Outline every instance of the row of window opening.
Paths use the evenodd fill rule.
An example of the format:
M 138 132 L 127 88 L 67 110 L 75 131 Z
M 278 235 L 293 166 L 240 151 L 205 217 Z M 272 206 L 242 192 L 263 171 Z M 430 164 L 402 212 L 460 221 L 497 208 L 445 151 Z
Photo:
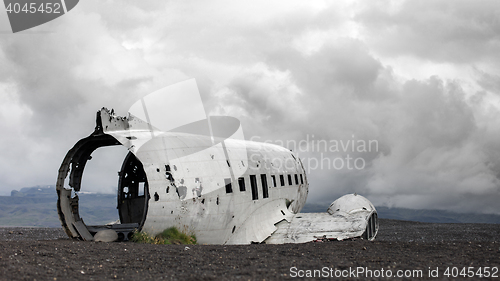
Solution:
M 250 175 L 250 185 L 252 193 L 252 199 L 257 201 L 258 197 L 257 175 Z M 263 198 L 268 198 L 269 196 L 267 178 L 267 174 L 261 174 L 260 176 L 261 184 L 262 188 Z M 245 178 L 239 176 L 238 181 L 239 191 L 246 191 Z M 226 193 L 233 193 L 231 179 L 226 177 L 225 182 Z M 302 174 L 294 174 L 293 178 L 295 181 L 295 185 L 299 185 L 299 177 L 300 179 L 300 184 L 304 183 Z M 277 187 L 276 175 L 271 175 L 271 181 L 272 187 Z M 285 175 L 279 175 L 280 186 L 285 186 Z M 292 175 L 288 173 L 287 178 L 289 186 L 293 185 Z

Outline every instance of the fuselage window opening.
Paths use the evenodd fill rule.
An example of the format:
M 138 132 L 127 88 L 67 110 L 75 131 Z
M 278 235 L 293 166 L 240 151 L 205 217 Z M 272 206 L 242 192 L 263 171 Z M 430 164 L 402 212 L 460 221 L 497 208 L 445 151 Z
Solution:
M 226 193 L 232 193 L 232 189 L 231 180 L 230 178 L 226 178 L 224 179 L 225 183 Z
M 298 180 L 298 176 L 296 173 L 294 176 L 296 186 L 297 185 L 299 184 Z
M 250 175 L 250 180 L 252 195 L 252 200 L 258 200 L 258 191 L 257 186 L 256 175 Z
M 145 182 L 139 182 L 138 189 L 138 196 L 144 196 L 145 192 L 144 194 L 145 186 Z
M 272 187 L 277 187 L 276 178 L 276 176 L 275 175 L 271 175 L 272 181 Z
M 268 189 L 267 178 L 266 174 L 261 174 L 261 181 L 263 194 L 263 198 L 267 198 L 269 197 L 268 193 Z
M 280 175 L 280 182 L 281 186 L 285 186 L 284 175 Z
M 294 184 L 292 182 L 292 178 L 290 174 L 288 174 L 288 184 L 290 185 Z
M 300 176 L 300 180 L 301 184 L 305 183 L 303 181 L 303 177 L 301 173 Z
M 238 183 L 240 191 L 246 191 L 245 184 L 245 182 L 244 177 L 240 177 L 239 179 L 238 177 Z

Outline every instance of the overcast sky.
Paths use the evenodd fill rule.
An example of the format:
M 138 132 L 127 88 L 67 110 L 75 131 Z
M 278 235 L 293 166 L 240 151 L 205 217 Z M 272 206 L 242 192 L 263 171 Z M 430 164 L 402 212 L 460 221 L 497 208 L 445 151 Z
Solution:
M 67 151 L 79 140 L 92 132 L 95 124 L 95 112 L 102 107 L 114 108 L 117 114 L 123 115 L 138 98 L 168 85 L 191 78 L 196 78 L 207 113 L 234 116 L 241 120 L 245 137 L 276 142 L 303 143 L 295 148 L 309 171 L 309 203 L 329 203 L 344 194 L 356 192 L 365 196 L 377 206 L 439 209 L 500 214 L 500 2 L 496 1 L 171 1 L 120 1 L 84 0 L 64 16 L 35 28 L 12 35 L 5 11 L 0 14 L 0 195 L 9 195 L 11 190 L 29 186 L 55 184 L 58 169 Z M 117 173 L 126 150 L 121 146 L 96 151 L 85 172 L 83 190 L 116 193 Z M 375 145 L 364 150 L 357 145 L 370 142 Z M 355 142 L 353 149 L 345 145 Z

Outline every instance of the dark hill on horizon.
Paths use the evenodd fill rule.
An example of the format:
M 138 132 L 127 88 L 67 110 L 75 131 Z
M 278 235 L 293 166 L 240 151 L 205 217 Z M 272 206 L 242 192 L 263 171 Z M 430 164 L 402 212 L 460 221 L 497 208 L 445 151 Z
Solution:
M 61 225 L 58 217 L 56 204 L 57 200 L 55 186 L 51 185 L 47 186 L 39 186 L 22 188 L 20 191 L 12 190 L 11 196 L 0 196 L 0 226 L 25 226 L 48 227 L 60 227 Z M 390 208 L 380 206 L 376 207 L 379 218 L 436 223 L 500 223 L 500 216 L 488 214 L 458 213 L 436 210 L 416 210 L 400 208 Z M 115 221 L 119 218 L 116 208 L 116 194 L 102 194 L 79 192 L 80 204 L 80 214 L 86 224 L 91 225 L 104 224 Z M 301 212 L 325 212 L 329 205 L 306 203 L 306 204 Z
M 11 191 L 11 196 L 0 196 L 0 226 L 25 226 L 48 227 L 61 227 L 57 211 L 57 195 L 55 190 L 55 186 L 39 186 L 23 188 L 19 191 L 15 190 Z M 118 220 L 118 213 L 116 207 L 116 195 L 112 194 L 102 194 L 79 192 L 80 204 L 80 214 L 86 224 L 92 225 L 99 224 L 104 224 Z

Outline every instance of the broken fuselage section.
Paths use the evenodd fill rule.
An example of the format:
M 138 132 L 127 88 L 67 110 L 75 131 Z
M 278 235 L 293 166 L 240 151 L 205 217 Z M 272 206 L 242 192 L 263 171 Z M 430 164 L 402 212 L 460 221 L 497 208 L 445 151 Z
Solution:
M 90 241 L 99 230 L 114 229 L 121 240 L 128 240 L 135 229 L 154 235 L 173 225 L 184 232 L 195 234 L 199 243 L 209 244 L 292 243 L 313 241 L 319 239 L 342 239 L 360 237 L 371 240 L 376 236 L 378 229 L 377 213 L 372 204 L 364 197 L 354 194 L 344 196 L 332 203 L 327 213 L 299 213 L 306 201 L 309 185 L 305 170 L 299 158 L 289 150 L 273 144 L 254 142 L 231 138 L 224 128 L 241 126 L 235 118 L 211 117 L 176 130 L 162 131 L 130 113 L 127 117 L 117 116 L 104 108 L 97 112 L 96 128 L 91 135 L 77 142 L 67 154 L 60 168 L 57 182 L 58 212 L 64 230 L 71 237 Z M 123 144 L 129 151 L 119 173 L 117 206 L 120 223 L 100 226 L 87 226 L 79 214 L 79 199 L 77 194 L 80 190 L 84 168 L 92 153 L 96 148 Z M 192 129 L 209 122 L 210 134 L 193 133 Z M 65 185 L 69 173 L 69 179 Z

